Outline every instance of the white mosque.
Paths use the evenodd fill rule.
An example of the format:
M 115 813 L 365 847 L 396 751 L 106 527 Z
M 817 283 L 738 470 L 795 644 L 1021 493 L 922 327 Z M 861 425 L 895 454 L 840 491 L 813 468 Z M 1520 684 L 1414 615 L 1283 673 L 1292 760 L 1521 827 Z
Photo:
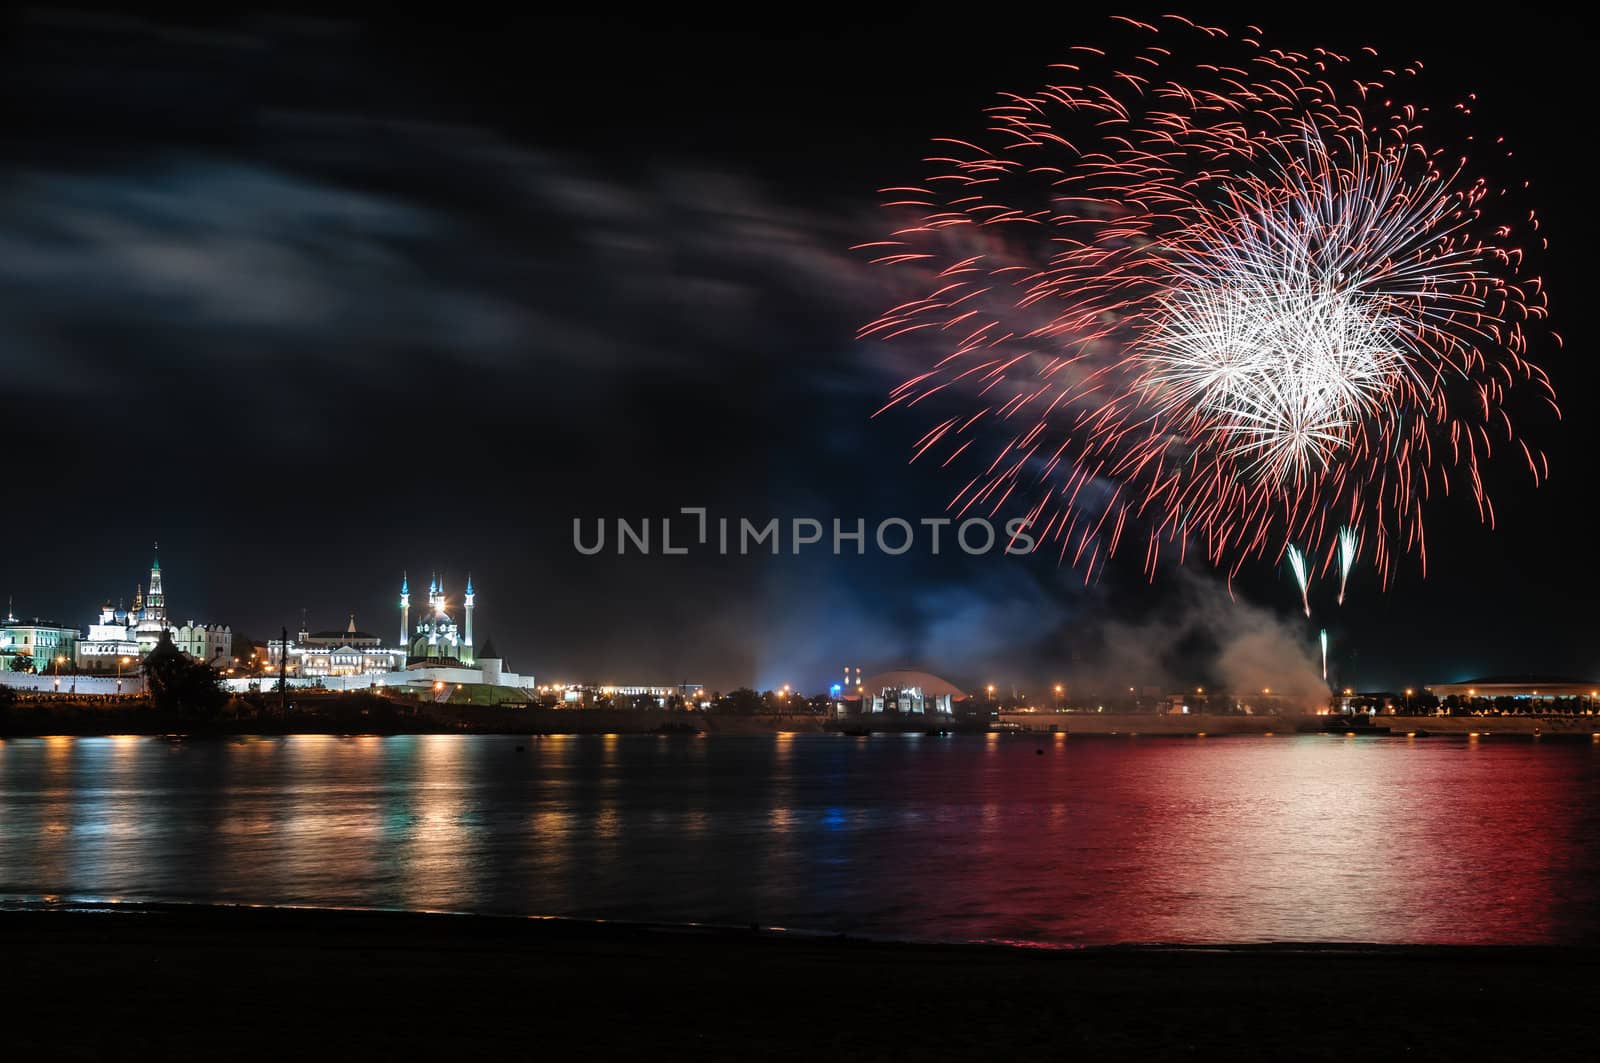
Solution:
M 400 604 L 401 614 L 401 644 L 407 647 L 407 658 L 418 661 L 456 661 L 468 665 L 474 664 L 473 621 L 475 594 L 470 573 L 467 577 L 463 601 L 464 631 L 458 627 L 450 612 L 442 574 L 435 573 L 430 581 L 427 611 L 420 615 L 414 633 L 410 629 L 410 599 L 408 579 L 403 573 Z
M 380 637 L 357 629 L 353 612 L 344 630 L 310 632 L 305 622 L 293 640 L 273 640 L 268 643 L 269 669 L 280 669 L 289 686 L 331 689 L 405 688 L 417 692 L 430 691 L 441 695 L 469 685 L 533 690 L 535 677 L 509 672 L 489 641 L 480 654 L 475 647 L 473 629 L 476 594 L 469 574 L 461 604 L 462 623 L 456 621 L 441 573 L 435 573 L 430 580 L 426 605 L 412 627 L 409 577 L 403 574 L 400 595 L 400 636 L 395 647 L 384 647 Z M 241 690 L 277 682 L 270 676 L 230 680 L 228 685 Z

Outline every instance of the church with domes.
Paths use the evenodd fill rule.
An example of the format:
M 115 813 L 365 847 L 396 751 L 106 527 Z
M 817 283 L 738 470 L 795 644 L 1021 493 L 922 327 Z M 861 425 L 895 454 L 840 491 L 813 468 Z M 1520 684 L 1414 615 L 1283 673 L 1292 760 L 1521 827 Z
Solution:
M 199 624 L 191 620 L 180 626 L 169 622 L 158 551 L 152 561 L 148 583 L 137 583 L 131 607 L 126 609 L 108 599 L 101 608 L 97 621 L 89 624 L 87 636 L 76 643 L 76 665 L 83 671 L 117 672 L 149 654 L 166 633 L 179 650 L 195 659 L 223 667 L 229 662 L 232 646 L 232 630 L 226 625 Z

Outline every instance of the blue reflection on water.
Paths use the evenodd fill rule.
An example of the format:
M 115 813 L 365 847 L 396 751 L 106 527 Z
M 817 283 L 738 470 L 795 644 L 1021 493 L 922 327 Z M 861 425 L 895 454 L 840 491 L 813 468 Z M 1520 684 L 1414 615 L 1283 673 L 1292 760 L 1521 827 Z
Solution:
M 1600 916 L 1600 749 L 1584 744 L 1350 741 L 1314 736 L 1193 741 L 1053 741 L 1041 757 L 1037 741 L 998 736 L 920 741 L 786 735 L 769 738 L 424 736 L 173 741 L 157 738 L 13 739 L 0 742 L 0 895 L 406 908 L 782 926 L 937 939 L 1032 939 L 1056 942 L 1301 940 L 1471 942 L 1593 941 Z

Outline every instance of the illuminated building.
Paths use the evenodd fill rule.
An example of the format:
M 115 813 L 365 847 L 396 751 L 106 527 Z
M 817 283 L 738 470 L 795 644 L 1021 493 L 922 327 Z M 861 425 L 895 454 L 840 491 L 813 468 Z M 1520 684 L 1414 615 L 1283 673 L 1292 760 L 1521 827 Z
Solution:
M 385 646 L 383 637 L 357 629 L 353 612 L 344 630 L 310 633 L 305 625 L 287 647 L 282 639 L 268 641 L 267 674 L 229 680 L 225 683 L 231 690 L 270 689 L 276 685 L 279 669 L 291 687 L 315 687 L 331 690 L 385 689 L 436 695 L 436 700 L 447 700 L 458 691 L 464 700 L 504 698 L 507 691 L 534 691 L 534 678 L 509 671 L 488 640 L 481 655 L 474 649 L 475 590 L 469 575 L 462 601 L 463 623 L 456 624 L 442 577 L 436 574 L 430 581 L 426 603 L 412 628 L 409 580 L 403 573 L 399 605 L 401 613 L 401 640 L 396 646 Z
M 89 625 L 87 637 L 76 641 L 75 662 L 84 671 L 111 673 L 117 671 L 123 658 L 140 659 L 153 650 L 166 633 L 179 650 L 191 657 L 217 666 L 226 665 L 231 655 L 233 636 L 230 626 L 200 624 L 191 619 L 181 626 L 169 622 L 165 599 L 161 566 L 158 555 L 152 562 L 148 586 L 137 584 L 132 609 L 124 610 L 107 600 L 102 606 L 97 620 Z
M 318 677 L 371 675 L 397 671 L 406 666 L 405 649 L 383 647 L 381 637 L 357 629 L 353 611 L 345 629 L 309 632 L 303 624 L 295 639 L 288 642 L 288 670 L 297 676 Z M 284 640 L 277 639 L 268 641 L 268 666 L 276 670 L 285 652 Z
M 418 661 L 457 661 L 469 665 L 474 663 L 473 632 L 473 616 L 475 605 L 475 593 L 469 573 L 463 600 L 464 632 L 451 614 L 442 576 L 435 574 L 430 582 L 427 610 L 418 621 L 407 645 L 408 658 Z M 409 616 L 408 582 L 403 576 L 401 606 L 403 632 Z
M 80 667 L 93 669 L 103 661 L 115 661 L 125 657 L 136 659 L 140 656 L 140 646 L 134 639 L 130 628 L 128 611 L 112 604 L 109 600 L 103 604 L 97 622 L 89 624 L 87 637 L 80 645 L 78 658 Z
M 562 702 L 570 707 L 593 704 L 599 700 L 632 699 L 647 698 L 655 701 L 658 707 L 667 708 L 677 703 L 687 706 L 707 706 L 704 684 L 690 682 L 673 684 L 620 684 L 614 685 L 556 684 L 546 689 L 557 694 Z
M 857 681 L 857 690 L 842 691 L 837 703 L 839 713 L 920 715 L 925 714 L 952 714 L 955 701 L 964 699 L 964 694 L 958 687 L 930 673 L 897 669 Z
M 1569 677 L 1530 675 L 1487 676 L 1453 683 L 1434 684 L 1423 688 L 1441 701 L 1452 697 L 1465 701 L 1493 701 L 1506 699 L 1525 704 L 1537 704 L 1559 699 L 1579 699 L 1589 708 L 1600 695 L 1600 682 Z
M 15 658 L 21 656 L 33 658 L 36 672 L 43 673 L 49 670 L 57 657 L 63 656 L 73 661 L 79 636 L 78 630 L 35 618 L 30 621 L 20 621 L 13 615 L 9 604 L 6 616 L 0 631 L 0 668 L 10 669 Z

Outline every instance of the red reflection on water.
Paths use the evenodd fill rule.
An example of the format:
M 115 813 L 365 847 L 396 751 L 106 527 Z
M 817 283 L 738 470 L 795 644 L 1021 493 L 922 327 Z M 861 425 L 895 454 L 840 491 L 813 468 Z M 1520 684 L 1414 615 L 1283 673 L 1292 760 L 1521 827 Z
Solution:
M 422 908 L 785 926 L 905 937 L 1076 943 L 1298 941 L 1457 942 L 1593 941 L 1600 916 L 1600 747 L 1584 744 L 1308 737 L 1176 739 L 842 737 L 544 739 L 435 736 L 380 739 L 303 738 L 171 743 L 158 739 L 10 740 L 0 746 L 0 895 Z
M 964 914 L 961 936 L 1126 942 L 1309 941 L 1458 942 L 1570 941 L 1595 937 L 1597 757 L 1589 746 L 1319 737 L 1288 739 L 1009 740 L 978 779 L 974 815 L 947 824 L 942 847 L 949 906 Z M 912 873 L 932 873 L 934 860 L 899 848 Z

